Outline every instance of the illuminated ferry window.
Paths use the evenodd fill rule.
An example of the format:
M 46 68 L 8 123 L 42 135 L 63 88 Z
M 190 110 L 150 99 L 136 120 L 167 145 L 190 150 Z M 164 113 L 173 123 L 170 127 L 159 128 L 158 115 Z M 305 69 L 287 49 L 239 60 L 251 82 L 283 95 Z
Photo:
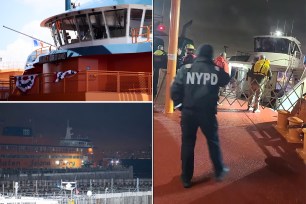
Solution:
M 105 24 L 103 17 L 102 12 L 97 13 L 89 14 L 89 17 L 92 28 L 93 34 L 94 39 L 100 39 L 107 38 L 107 36 Z
M 70 44 L 79 42 L 79 41 L 75 19 L 72 17 L 70 17 L 62 20 L 62 24 L 61 29 L 62 29 L 63 39 L 65 44 Z
M 131 32 L 133 28 L 140 28 L 141 24 L 141 22 L 143 11 L 142 9 L 131 9 L 130 25 L 130 37 L 132 34 Z
M 82 15 L 80 15 L 76 16 L 77 23 L 79 28 L 79 34 L 81 41 L 88 41 L 92 39 L 89 26 L 88 20 L 86 15 L 84 14 Z
M 126 23 L 127 23 L 126 19 L 127 13 L 127 9 L 119 9 L 121 10 L 116 10 L 106 11 L 105 14 L 106 22 L 109 30 L 110 36 L 111 37 L 122 37 L 126 36 Z
M 143 27 L 147 26 L 151 26 L 152 24 L 152 10 L 146 10 L 145 15 L 144 24 L 143 22 Z M 143 29 L 142 34 L 148 33 L 147 32 L 148 30 L 147 29 Z

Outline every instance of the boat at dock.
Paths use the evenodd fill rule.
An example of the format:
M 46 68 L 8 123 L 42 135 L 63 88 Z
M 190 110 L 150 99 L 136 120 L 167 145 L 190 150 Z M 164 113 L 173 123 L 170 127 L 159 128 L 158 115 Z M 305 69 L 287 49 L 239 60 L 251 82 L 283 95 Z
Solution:
M 242 53 L 239 55 L 233 56 L 229 59 L 229 63 L 232 79 L 230 85 L 222 95 L 225 96 L 222 101 L 227 100 L 244 99 L 248 97 L 249 93 L 249 87 L 250 81 L 247 80 L 247 72 L 251 69 L 254 58 L 262 55 L 266 57 L 266 59 L 270 61 L 270 68 L 272 73 L 272 77 L 270 81 L 266 83 L 262 98 L 262 106 L 268 106 L 274 109 L 281 109 L 290 110 L 293 108 L 299 97 L 302 97 L 306 90 L 303 85 L 304 83 L 306 74 L 305 69 L 305 55 L 302 53 L 301 44 L 295 37 L 283 35 L 280 31 L 266 35 L 254 36 L 254 50 L 250 53 Z

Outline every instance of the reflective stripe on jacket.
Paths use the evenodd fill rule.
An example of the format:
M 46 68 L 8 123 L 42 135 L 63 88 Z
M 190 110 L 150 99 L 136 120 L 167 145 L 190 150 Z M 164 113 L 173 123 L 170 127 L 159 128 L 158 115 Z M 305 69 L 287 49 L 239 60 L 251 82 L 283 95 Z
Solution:
M 153 54 L 157 56 L 161 56 L 167 53 L 163 52 L 165 51 L 160 50 L 156 50 Z

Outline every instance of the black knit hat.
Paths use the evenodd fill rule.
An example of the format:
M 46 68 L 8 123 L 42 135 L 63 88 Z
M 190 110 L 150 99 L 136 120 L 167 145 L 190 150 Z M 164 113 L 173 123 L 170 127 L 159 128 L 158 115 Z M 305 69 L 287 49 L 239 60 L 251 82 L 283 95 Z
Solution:
M 204 57 L 210 59 L 214 58 L 213 57 L 213 47 L 211 45 L 205 44 L 203 44 L 199 46 L 197 50 L 197 56 L 200 57 Z

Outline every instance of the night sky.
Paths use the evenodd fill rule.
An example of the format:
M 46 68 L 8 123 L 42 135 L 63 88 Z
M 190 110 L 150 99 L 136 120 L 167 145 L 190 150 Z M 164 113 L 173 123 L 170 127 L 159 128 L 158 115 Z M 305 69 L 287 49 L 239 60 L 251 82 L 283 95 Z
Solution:
M 77 103 L 41 104 L 2 104 L 0 106 L 0 128 L 2 133 L 2 126 L 32 126 L 35 136 L 40 136 L 53 138 L 57 140 L 64 137 L 66 132 L 67 120 L 70 120 L 70 125 L 73 129 L 74 136 L 88 136 L 99 150 L 138 150 L 149 149 L 152 142 L 152 105 L 149 103 L 141 103 L 128 104 L 120 103 L 116 104 L 94 103 L 85 103 L 81 104 Z
M 194 41 L 197 46 L 202 43 L 208 43 L 213 45 L 217 53 L 224 51 L 224 45 L 229 46 L 228 53 L 232 55 L 239 51 L 253 51 L 253 36 L 258 35 L 269 35 L 271 31 L 275 31 L 277 24 L 279 29 L 284 31 L 284 25 L 286 20 L 286 25 L 285 29 L 287 34 L 291 34 L 291 28 L 292 22 L 294 19 L 293 35 L 301 42 L 303 55 L 306 53 L 306 0 L 295 0 L 293 1 L 285 0 L 206 0 L 202 1 L 194 0 L 181 0 L 181 10 L 180 27 L 190 20 L 193 20 L 193 24 L 188 30 L 186 36 Z M 164 16 L 164 22 L 169 30 L 170 0 L 154 0 L 154 15 L 158 14 Z M 167 39 L 168 37 L 162 38 Z

